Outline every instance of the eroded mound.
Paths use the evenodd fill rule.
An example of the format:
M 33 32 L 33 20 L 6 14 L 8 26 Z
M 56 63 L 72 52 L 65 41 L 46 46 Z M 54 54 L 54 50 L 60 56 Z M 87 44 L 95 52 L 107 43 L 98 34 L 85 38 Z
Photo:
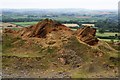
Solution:
M 3 51 L 2 58 L 4 59 L 2 60 L 3 66 L 3 77 L 18 77 L 22 78 L 27 77 L 35 78 L 33 77 L 40 78 L 63 78 L 70 77 L 75 78 L 86 77 L 84 78 L 93 77 L 93 78 L 100 77 L 116 77 L 118 74 L 117 67 L 118 65 L 116 59 L 117 61 L 117 52 L 105 42 L 98 41 L 98 40 L 95 36 L 96 31 L 94 28 L 88 27 L 81 28 L 74 32 L 76 33 L 76 34 L 67 27 L 57 22 L 52 20 L 47 19 L 42 21 L 37 24 L 14 32 L 14 31 L 10 29 L 6 30 L 7 31 L 3 33 L 9 33 L 7 34 L 3 34 L 3 47 L 2 45 Z M 83 44 L 85 43 L 89 44 L 89 45 Z M 90 45 L 94 45 L 96 46 L 88 46 Z M 106 73 L 110 73 L 108 74 L 106 76 Z
M 49 40 L 49 41 L 47 41 L 45 42 L 49 42 L 51 39 L 53 40 L 53 37 L 55 42 L 55 40 L 60 41 L 58 40 L 64 41 L 66 40 L 67 42 L 68 38 L 70 38 L 72 36 L 76 36 L 79 40 L 88 44 L 92 46 L 98 43 L 99 40 L 95 37 L 96 31 L 96 29 L 89 27 L 87 27 L 79 28 L 75 33 L 77 34 L 73 35 L 74 32 L 72 31 L 71 30 L 71 29 L 65 26 L 58 22 L 54 21 L 50 19 L 46 19 L 42 21 L 37 23 L 36 25 L 31 25 L 33 26 L 27 27 L 22 29 L 17 32 L 14 31 L 10 29 L 5 29 L 4 32 L 7 33 L 15 33 L 15 36 L 17 33 L 17 37 L 18 36 L 25 39 L 36 37 L 34 38 L 43 38 L 45 39 L 46 37 L 46 40 Z M 68 36 L 67 37 L 67 38 L 64 37 Z M 64 38 L 63 40 L 61 39 Z
M 56 34 L 62 32 L 63 34 L 64 30 L 66 32 L 68 32 L 63 35 L 69 35 L 67 34 L 72 35 L 73 32 L 74 33 L 73 31 L 71 34 L 71 32 L 70 28 L 69 28 L 65 26 L 60 23 L 57 22 L 50 19 L 46 19 L 42 21 L 37 23 L 36 25 L 30 27 L 24 28 L 23 29 L 19 31 L 19 36 L 23 37 L 24 38 L 34 37 L 41 38 L 46 38 L 47 36 L 48 35 L 55 31 L 57 32 L 55 34 L 58 36 L 63 37 L 61 36 L 62 34 Z M 78 39 L 90 45 L 94 45 L 98 43 L 98 39 L 95 37 L 96 31 L 96 29 L 89 27 L 83 27 L 85 28 L 81 28 L 76 31 L 77 35 L 73 35 L 76 36 L 77 36 Z M 57 37 L 54 37 L 55 35 L 53 37 L 55 38 Z
M 69 31 L 70 29 L 67 27 L 57 22 L 50 19 L 46 19 L 42 21 L 37 23 L 36 25 L 31 26 L 27 28 L 23 28 L 23 29 L 19 31 L 19 35 L 25 38 L 28 37 L 35 37 L 42 38 L 46 38 L 46 36 L 47 34 L 53 32 L 51 31 L 65 30 Z
M 96 31 L 96 29 L 89 27 L 83 27 L 85 28 L 81 28 L 76 31 L 78 39 L 90 45 L 94 45 L 98 43 L 99 40 L 95 37 Z

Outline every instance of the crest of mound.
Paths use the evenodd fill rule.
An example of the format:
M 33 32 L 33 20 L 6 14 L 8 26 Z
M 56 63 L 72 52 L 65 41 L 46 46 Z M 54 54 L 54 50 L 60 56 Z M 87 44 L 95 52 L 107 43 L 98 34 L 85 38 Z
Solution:
M 18 36 L 22 38 L 22 39 L 27 41 L 28 44 L 32 42 L 40 45 L 45 48 L 46 47 L 59 47 L 68 42 L 70 37 L 72 36 L 72 30 L 69 28 L 56 21 L 50 19 L 46 19 L 42 21 L 37 23 L 38 24 L 28 27 L 24 28 L 18 31 L 17 37 Z
M 67 27 L 58 22 L 54 21 L 50 19 L 46 19 L 42 21 L 37 23 L 38 24 L 25 28 L 23 28 L 20 32 L 19 30 L 19 35 L 25 38 L 26 37 L 35 37 L 42 38 L 46 38 L 46 36 L 47 34 L 52 32 L 53 31 L 65 30 L 67 31 L 71 30 Z
M 90 45 L 94 45 L 98 43 L 99 40 L 95 37 L 96 31 L 96 29 L 94 28 L 88 27 L 84 27 L 79 29 L 75 32 L 77 33 L 77 38 L 81 41 L 86 43 Z

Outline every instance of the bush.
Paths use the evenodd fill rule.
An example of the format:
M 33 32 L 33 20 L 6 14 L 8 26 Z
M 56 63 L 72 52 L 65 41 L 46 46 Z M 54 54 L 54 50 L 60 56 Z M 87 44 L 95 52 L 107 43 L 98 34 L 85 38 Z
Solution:
M 104 29 L 100 29 L 99 32 L 100 33 L 102 34 L 106 31 Z

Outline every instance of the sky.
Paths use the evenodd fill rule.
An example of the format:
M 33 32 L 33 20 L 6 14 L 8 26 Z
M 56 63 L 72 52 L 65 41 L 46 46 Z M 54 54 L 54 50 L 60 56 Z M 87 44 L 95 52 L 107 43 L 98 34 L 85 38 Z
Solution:
M 1 0 L 0 3 L 0 8 L 5 8 L 20 9 L 34 8 L 41 9 L 50 9 L 65 8 L 82 8 L 94 10 L 103 9 L 109 9 L 111 10 L 118 9 L 118 3 L 120 0 Z

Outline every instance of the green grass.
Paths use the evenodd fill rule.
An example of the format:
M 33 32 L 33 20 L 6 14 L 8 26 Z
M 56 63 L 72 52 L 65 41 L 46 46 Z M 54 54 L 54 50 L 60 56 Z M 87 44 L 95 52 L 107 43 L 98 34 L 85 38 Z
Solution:
M 7 51 L 9 52 L 9 48 L 10 49 L 14 47 L 12 43 L 13 43 L 18 40 L 19 40 L 21 39 L 17 37 L 13 38 L 12 35 L 5 34 L 7 35 L 3 35 L 3 44 L 2 45 L 3 53 Z

